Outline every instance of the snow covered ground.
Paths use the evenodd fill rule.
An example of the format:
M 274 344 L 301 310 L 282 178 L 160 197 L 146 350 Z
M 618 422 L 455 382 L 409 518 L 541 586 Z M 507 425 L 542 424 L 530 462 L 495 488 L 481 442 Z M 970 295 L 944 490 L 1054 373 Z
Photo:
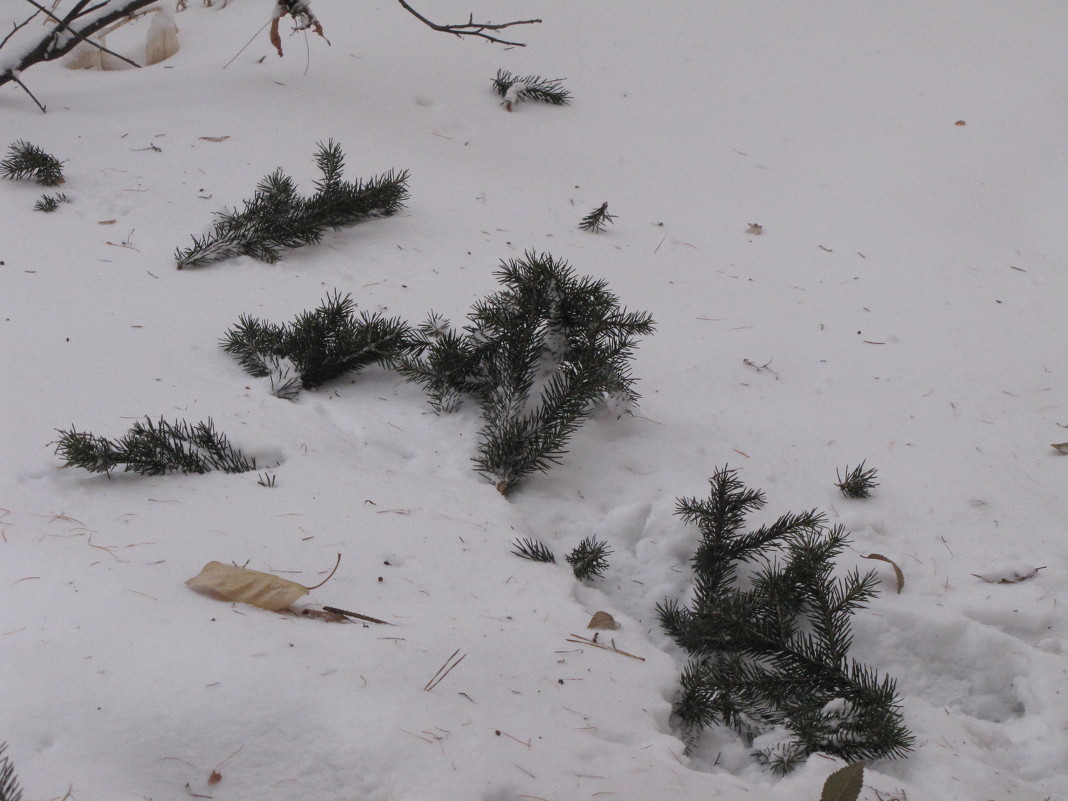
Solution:
M 29 182 L 0 182 L 0 332 L 3 358 L 0 496 L 0 731 L 28 799 L 343 799 L 347 800 L 812 799 L 838 763 L 818 756 L 782 780 L 761 770 L 732 731 L 710 732 L 689 756 L 668 722 L 684 654 L 658 629 L 656 602 L 685 596 L 696 533 L 672 514 L 677 496 L 704 496 L 712 470 L 727 463 L 768 496 L 767 516 L 817 507 L 853 532 L 846 566 L 880 570 L 884 592 L 854 621 L 855 657 L 896 678 L 917 747 L 908 759 L 870 766 L 865 801 L 1068 799 L 1068 560 L 1064 455 L 1049 446 L 1068 439 L 1066 226 L 1068 215 L 1068 13 L 1061 2 L 677 2 L 416 4 L 435 21 L 541 17 L 543 24 L 512 30 L 529 47 L 508 49 L 433 33 L 391 1 L 314 4 L 328 38 L 283 35 L 286 58 L 276 57 L 264 31 L 224 69 L 270 15 L 267 0 L 233 0 L 176 14 L 181 52 L 151 69 L 99 72 L 39 64 L 22 75 L 48 114 L 13 84 L 0 89 L 1 147 L 23 138 L 65 160 L 67 203 L 52 215 L 31 210 L 43 189 Z M 284 323 L 338 289 L 366 308 L 420 322 L 431 308 L 459 322 L 476 300 L 496 289 L 495 268 L 528 249 L 548 252 L 608 284 L 629 308 L 650 311 L 659 327 L 636 351 L 642 406 L 635 418 L 591 420 L 574 438 L 565 463 L 502 497 L 470 468 L 479 423 L 473 410 L 435 417 L 418 388 L 377 369 L 283 402 L 242 372 L 217 341 L 243 313 Z M 409 168 L 411 199 L 402 215 L 349 228 L 268 266 L 246 258 L 176 272 L 172 255 L 279 166 L 310 192 L 317 141 L 340 141 L 351 178 Z M 238 447 L 272 467 L 276 487 L 260 487 L 257 474 L 110 478 L 61 468 L 50 443 L 69 426 L 115 438 L 144 416 L 212 420 Z M 208 561 L 235 562 L 311 585 L 323 579 L 340 553 L 338 574 L 306 599 L 386 619 L 392 627 L 330 624 L 219 602 L 184 586 Z M 538 537 L 561 555 L 591 533 L 615 549 L 604 580 L 579 584 L 566 566 L 528 563 L 510 553 L 516 537 Z M 575 100 L 564 108 L 523 103 L 507 114 L 489 87 L 497 69 L 564 79 Z M 846 500 L 834 486 L 837 471 L 866 459 L 881 483 L 870 500 Z M 613 643 L 640 660 L 571 642 L 599 609 L 621 622 Z M 578 219 L 607 200 L 616 223 L 599 236 L 578 230 Z M 900 564 L 907 584 L 897 595 L 890 565 L 859 558 L 875 551 Z M 976 576 L 1036 568 L 1030 580 L 993 584 Z M 22 19 L 29 6 L 5 0 L 0 24 Z M 450 657 L 465 657 L 434 688 L 424 689 Z M 115 34 L 131 48 L 148 23 Z

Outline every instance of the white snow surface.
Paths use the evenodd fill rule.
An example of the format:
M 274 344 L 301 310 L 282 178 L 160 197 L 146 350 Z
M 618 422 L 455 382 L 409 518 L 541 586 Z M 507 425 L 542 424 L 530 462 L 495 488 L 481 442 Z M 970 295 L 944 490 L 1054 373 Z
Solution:
M 543 23 L 508 31 L 529 46 L 512 49 L 433 33 L 393 2 L 315 3 L 328 39 L 283 31 L 284 59 L 262 33 L 224 69 L 272 13 L 269 0 L 235 0 L 176 13 L 181 51 L 155 67 L 99 73 L 41 63 L 21 75 L 48 113 L 12 83 L 0 89 L 1 148 L 22 138 L 65 160 L 67 203 L 52 215 L 31 210 L 44 188 L 25 181 L 0 182 L 0 317 L 4 467 L 0 475 L 0 731 L 28 799 L 292 799 L 341 800 L 813 799 L 840 761 L 818 756 L 784 779 L 763 772 L 732 730 L 710 731 L 690 754 L 668 720 L 685 655 L 658 629 L 656 602 L 686 596 L 696 532 L 674 516 L 675 498 L 706 495 L 708 476 L 727 463 L 768 497 L 762 520 L 817 507 L 853 533 L 841 567 L 879 570 L 883 591 L 854 621 L 855 658 L 896 679 L 917 748 L 908 758 L 869 766 L 864 801 L 1068 799 L 1068 608 L 1067 457 L 1049 446 L 1067 440 L 1068 242 L 1068 11 L 1062 2 L 644 2 L 416 3 L 433 20 L 541 18 Z M 474 301 L 498 288 L 493 271 L 528 248 L 567 260 L 579 274 L 603 278 L 629 309 L 650 311 L 659 325 L 635 352 L 642 404 L 633 418 L 596 417 L 577 432 L 563 465 L 527 479 L 506 499 L 472 470 L 478 413 L 432 414 L 420 389 L 376 368 L 284 402 L 217 346 L 242 313 L 284 323 L 338 289 L 364 308 L 421 322 L 432 309 L 461 324 Z M 341 142 L 350 179 L 410 168 L 411 199 L 403 213 L 345 229 L 268 265 L 244 258 L 177 272 L 173 255 L 279 166 L 311 193 L 317 141 Z M 257 474 L 145 477 L 61 469 L 51 444 L 69 426 L 116 438 L 142 418 L 208 419 L 277 480 L 261 487 Z M 305 599 L 385 619 L 391 626 L 328 623 L 214 600 L 183 584 L 212 559 L 315 585 L 342 555 L 339 572 Z M 562 556 L 588 534 L 607 540 L 615 552 L 604 580 L 578 583 L 566 563 L 534 564 L 511 555 L 516 537 L 537 537 Z M 497 69 L 564 79 L 575 100 L 564 108 L 522 102 L 506 114 L 490 86 Z M 879 473 L 873 497 L 849 501 L 835 488 L 836 471 L 864 460 Z M 600 636 L 644 661 L 571 642 L 602 609 L 622 625 Z M 607 199 L 617 220 L 600 235 L 578 230 L 579 219 Z M 977 575 L 1009 576 L 1021 565 L 1041 569 L 1023 581 L 991 584 Z M 906 576 L 899 595 L 890 564 L 860 558 L 874 552 L 895 560 Z M 0 13 L 5 32 L 26 10 L 11 0 Z M 429 691 L 424 688 L 452 655 L 465 657 Z

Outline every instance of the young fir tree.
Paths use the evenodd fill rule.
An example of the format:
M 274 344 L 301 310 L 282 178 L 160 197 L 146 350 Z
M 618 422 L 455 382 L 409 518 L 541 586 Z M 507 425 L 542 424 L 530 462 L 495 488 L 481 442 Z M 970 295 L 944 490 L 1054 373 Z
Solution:
M 668 600 L 657 607 L 662 627 L 693 657 L 681 677 L 681 691 L 675 712 L 690 734 L 717 723 L 732 726 L 753 743 L 756 756 L 776 772 L 786 773 L 813 752 L 826 752 L 850 761 L 900 757 L 910 750 L 914 739 L 903 724 L 894 681 L 849 658 L 851 616 L 874 596 L 877 579 L 872 571 L 862 577 L 855 569 L 840 579 L 833 576 L 834 561 L 849 541 L 842 527 L 827 528 L 824 516 L 814 511 L 782 515 L 774 523 L 745 532 L 746 515 L 765 506 L 764 493 L 746 488 L 733 470 L 722 469 L 713 474 L 709 499 L 679 499 L 676 514 L 698 527 L 701 539 L 693 559 L 694 589 L 689 607 Z
M 32 179 L 40 185 L 53 186 L 63 183 L 62 162 L 33 144 L 20 140 L 9 146 L 9 156 L 0 163 L 0 172 L 8 179 Z
M 342 296 L 336 291 L 316 309 L 302 312 L 292 323 L 280 325 L 245 316 L 225 336 L 221 342 L 223 349 L 237 357 L 244 370 L 254 377 L 267 377 L 271 379 L 273 395 L 291 400 L 303 389 L 313 389 L 330 380 L 374 364 L 391 362 L 407 345 L 411 337 L 409 327 L 398 318 L 387 319 L 378 314 L 355 315 L 356 304 L 349 295 Z
M 344 158 L 340 145 L 331 140 L 320 145 L 315 161 L 323 176 L 315 182 L 316 192 L 308 198 L 300 195 L 293 180 L 278 169 L 263 179 L 251 200 L 245 200 L 243 210 L 219 212 L 211 233 L 201 238 L 193 237 L 193 246 L 175 253 L 178 268 L 197 266 L 241 255 L 247 255 L 267 263 L 277 262 L 282 250 L 319 242 L 328 229 L 336 231 L 371 217 L 391 216 L 401 210 L 407 197 L 408 171 L 391 172 L 364 182 L 349 183 L 343 180 Z
M 124 472 L 133 472 L 143 475 L 159 475 L 174 472 L 199 474 L 219 470 L 230 473 L 239 473 L 255 470 L 255 459 L 246 457 L 229 443 L 225 435 L 216 431 L 211 419 L 190 425 L 187 421 L 170 422 L 162 418 L 156 423 L 146 417 L 144 421 L 137 421 L 121 439 L 112 440 L 74 429 L 59 432 L 60 438 L 56 444 L 56 453 L 64 459 L 64 467 L 79 467 L 95 473 L 109 473 L 121 466 Z
M 547 470 L 562 459 L 570 437 L 600 405 L 609 405 L 621 416 L 639 400 L 628 368 L 637 337 L 651 333 L 655 324 L 647 313 L 624 310 L 603 280 L 576 277 L 569 265 L 548 255 L 528 252 L 521 259 L 504 262 L 497 274 L 504 288 L 476 303 L 462 332 L 453 331 L 448 321 L 435 314 L 419 330 L 411 350 L 395 362 L 395 368 L 408 379 L 422 384 L 434 409 L 445 412 L 457 408 L 465 397 L 475 397 L 481 408 L 483 423 L 475 469 L 493 481 L 503 495 L 531 472 Z

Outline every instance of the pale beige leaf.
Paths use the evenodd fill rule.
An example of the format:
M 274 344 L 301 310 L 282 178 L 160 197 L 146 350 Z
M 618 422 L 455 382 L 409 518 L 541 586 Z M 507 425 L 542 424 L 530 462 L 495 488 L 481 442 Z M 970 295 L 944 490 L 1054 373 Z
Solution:
M 602 611 L 598 611 L 592 617 L 587 627 L 591 629 L 607 629 L 614 630 L 619 628 L 619 625 L 609 613 Z
M 873 553 L 868 555 L 862 555 L 862 558 L 878 560 L 889 563 L 892 567 L 896 576 L 897 586 L 897 592 L 901 593 L 905 583 L 905 580 L 903 572 L 896 562 L 885 556 L 877 553 Z
M 1064 442 L 1060 443 L 1056 443 L 1050 445 L 1059 452 L 1064 454 L 1068 454 L 1068 442 Z
M 187 585 L 196 590 L 216 595 L 224 600 L 244 603 L 272 611 L 278 611 L 286 608 L 309 591 L 302 585 L 274 575 L 213 561 L 205 565 L 200 574 L 186 581 Z

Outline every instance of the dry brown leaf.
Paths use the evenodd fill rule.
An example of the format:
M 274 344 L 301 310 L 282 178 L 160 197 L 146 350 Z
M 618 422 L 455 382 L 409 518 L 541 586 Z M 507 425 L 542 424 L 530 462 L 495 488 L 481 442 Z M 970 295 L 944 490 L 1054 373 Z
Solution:
M 1059 452 L 1063 454 L 1068 454 L 1068 442 L 1064 442 L 1060 443 L 1056 443 L 1050 445 Z
M 609 613 L 602 611 L 598 611 L 592 617 L 587 627 L 591 629 L 607 629 L 614 630 L 619 628 L 619 625 Z
M 751 223 L 747 229 L 746 233 L 754 235 L 761 235 L 763 231 L 763 225 L 756 223 Z
M 893 567 L 897 582 L 897 593 L 901 593 L 905 583 L 904 575 L 897 563 L 885 556 L 877 553 L 873 553 L 868 555 L 862 555 L 862 558 L 878 560 L 889 563 Z
M 1037 574 L 1039 570 L 1045 569 L 1046 566 L 1035 567 L 1025 566 L 1016 566 L 1018 567 L 988 572 L 983 574 L 971 574 L 975 577 L 987 583 L 1006 584 L 1010 584 L 1017 583 L 1034 578 Z
M 222 779 L 222 775 L 217 770 L 213 770 L 209 777 L 207 783 L 210 785 L 214 785 L 219 783 Z
M 213 594 L 227 601 L 240 602 L 273 611 L 279 611 L 286 608 L 309 591 L 305 586 L 274 575 L 213 561 L 205 565 L 200 574 L 186 581 L 187 585 L 196 590 Z
M 222 142 L 230 138 L 230 135 L 225 135 L 221 136 L 205 136 L 197 137 L 201 140 L 215 143 Z

